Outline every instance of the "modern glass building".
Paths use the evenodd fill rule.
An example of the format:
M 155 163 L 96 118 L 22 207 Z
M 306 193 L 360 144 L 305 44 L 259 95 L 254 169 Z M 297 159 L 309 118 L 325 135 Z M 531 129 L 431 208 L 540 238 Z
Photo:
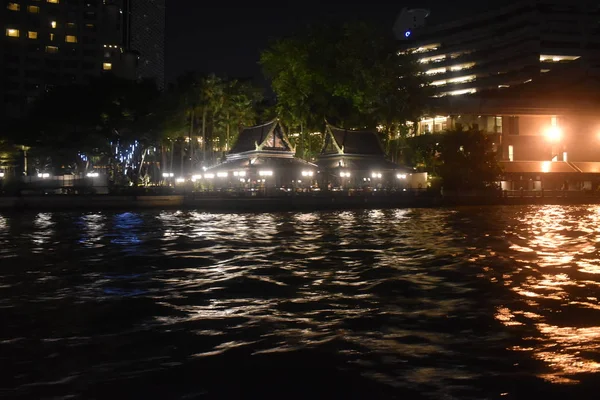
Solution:
M 395 34 L 401 45 L 400 51 L 414 53 L 424 68 L 424 73 L 430 76 L 437 97 L 470 94 L 489 89 L 503 89 L 513 86 L 527 83 L 541 75 L 577 60 L 593 68 L 600 63 L 600 4 L 589 0 L 572 1 L 558 0 L 525 0 L 512 3 L 502 8 L 456 20 L 450 20 L 434 25 L 428 24 L 429 14 L 422 10 L 403 10 L 399 16 L 394 27 Z
M 164 85 L 164 42 L 165 0 L 13 0 L 2 2 L 0 9 L 0 19 L 2 27 L 2 37 L 0 41 L 0 67 L 3 77 L 0 81 L 0 117 L 17 117 L 25 113 L 28 107 L 39 95 L 53 86 L 85 82 L 104 73 L 111 73 L 127 78 L 155 78 L 160 87 Z

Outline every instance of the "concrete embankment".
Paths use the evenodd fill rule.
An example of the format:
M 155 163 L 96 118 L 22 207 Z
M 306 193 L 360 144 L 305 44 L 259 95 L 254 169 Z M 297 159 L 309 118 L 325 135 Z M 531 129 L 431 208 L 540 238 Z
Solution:
M 193 197 L 180 195 L 158 196 L 120 196 L 98 195 L 81 196 L 71 195 L 51 195 L 44 196 L 0 197 L 0 211 L 54 211 L 115 209 L 124 210 L 151 209 L 192 209 L 200 211 L 233 212 L 318 211 L 360 209 L 392 208 L 443 207 L 503 205 L 561 205 L 600 204 L 600 196 L 592 196 L 566 195 L 558 197 L 510 197 L 488 196 L 453 196 L 439 197 L 418 195 L 414 196 L 345 196 L 331 195 L 276 197 Z
M 179 195 L 165 196 L 108 196 L 104 195 L 88 196 L 56 196 L 0 197 L 0 210 L 8 211 L 13 210 L 22 211 L 26 210 L 41 211 L 66 210 L 139 209 L 165 209 L 169 208 L 188 209 L 194 209 L 202 211 L 237 212 L 309 211 L 374 208 L 390 208 L 429 207 L 435 205 L 435 199 L 431 197 L 420 197 L 366 196 L 362 197 L 342 196 L 252 197 L 242 198 L 220 197 L 200 197 L 196 198 Z
M 92 210 L 99 209 L 116 209 L 159 208 L 183 207 L 184 203 L 184 196 L 116 196 L 98 195 L 82 196 L 60 195 L 51 195 L 47 196 L 0 197 L 0 210 L 73 210 L 88 209 Z

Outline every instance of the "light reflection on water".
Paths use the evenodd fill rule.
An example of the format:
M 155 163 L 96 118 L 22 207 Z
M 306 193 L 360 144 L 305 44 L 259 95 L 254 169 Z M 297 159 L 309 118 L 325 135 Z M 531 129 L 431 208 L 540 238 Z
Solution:
M 513 261 L 513 271 L 504 274 L 501 281 L 524 300 L 498 307 L 496 318 L 507 326 L 524 325 L 537 331 L 527 340 L 527 346 L 515 346 L 515 350 L 524 351 L 547 364 L 549 370 L 538 375 L 552 382 L 576 383 L 580 374 L 597 373 L 600 369 L 597 350 L 600 346 L 600 307 L 596 298 L 600 289 L 595 276 L 600 270 L 600 255 L 597 245 L 600 240 L 600 208 L 596 206 L 590 207 L 571 207 L 546 206 L 529 208 L 516 214 L 517 222 L 504 232 L 511 246 L 509 256 Z
M 6 366 L 14 397 L 66 396 L 107 397 L 117 392 L 132 397 L 243 397 L 234 388 L 243 386 L 245 394 L 263 395 L 265 388 L 308 395 L 326 387 L 348 398 L 442 398 L 447 399 L 520 398 L 532 395 L 577 397 L 573 391 L 600 371 L 600 253 L 600 207 L 537 206 L 422 210 L 381 210 L 320 213 L 248 214 L 214 214 L 192 211 L 166 211 L 135 213 L 39 213 L 0 216 L 0 321 L 8 321 L 0 332 L 0 364 Z

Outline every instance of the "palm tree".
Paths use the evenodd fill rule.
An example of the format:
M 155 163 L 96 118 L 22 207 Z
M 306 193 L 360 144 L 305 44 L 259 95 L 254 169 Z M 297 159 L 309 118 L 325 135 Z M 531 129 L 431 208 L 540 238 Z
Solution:
M 253 125 L 256 121 L 257 116 L 256 107 L 257 103 L 262 99 L 262 94 L 249 83 L 233 80 L 228 82 L 225 88 L 225 92 L 224 101 L 221 108 L 222 113 L 220 124 L 221 132 L 222 136 L 219 141 L 222 145 L 220 150 L 229 151 L 231 145 L 236 138 L 237 134 L 242 126 L 246 126 Z

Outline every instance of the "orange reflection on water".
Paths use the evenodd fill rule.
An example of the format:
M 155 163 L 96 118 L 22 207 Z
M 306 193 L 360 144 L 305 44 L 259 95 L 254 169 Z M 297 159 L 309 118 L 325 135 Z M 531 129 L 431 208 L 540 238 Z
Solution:
M 555 383 L 577 383 L 577 375 L 600 372 L 600 359 L 597 355 L 600 348 L 600 326 L 588 326 L 599 323 L 597 312 L 600 308 L 597 297 L 589 295 L 597 293 L 600 282 L 595 278 L 600 272 L 600 207 L 543 206 L 530 208 L 516 215 L 518 223 L 511 225 L 505 233 L 510 244 L 508 257 L 514 261 L 513 269 L 502 274 L 501 284 L 507 286 L 523 300 L 499 307 L 494 317 L 505 326 L 517 326 L 529 333 L 523 339 L 534 345 L 523 347 L 515 347 L 511 350 L 529 352 L 532 357 L 543 362 L 548 369 L 538 375 L 542 378 Z

